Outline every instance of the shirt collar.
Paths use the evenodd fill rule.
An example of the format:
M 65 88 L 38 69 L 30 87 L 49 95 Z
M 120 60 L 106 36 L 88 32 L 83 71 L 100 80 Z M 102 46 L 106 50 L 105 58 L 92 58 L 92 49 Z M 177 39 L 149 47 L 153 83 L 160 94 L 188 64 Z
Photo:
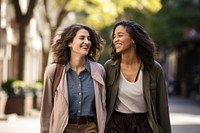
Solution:
M 86 69 L 89 73 L 90 71 L 91 73 L 90 64 L 88 60 L 87 58 L 86 60 Z
M 88 59 L 86 59 L 86 68 L 85 69 L 89 72 L 91 72 L 90 65 Z M 66 67 L 65 66 L 66 71 L 69 71 L 71 69 L 72 71 L 70 64 L 68 60 Z

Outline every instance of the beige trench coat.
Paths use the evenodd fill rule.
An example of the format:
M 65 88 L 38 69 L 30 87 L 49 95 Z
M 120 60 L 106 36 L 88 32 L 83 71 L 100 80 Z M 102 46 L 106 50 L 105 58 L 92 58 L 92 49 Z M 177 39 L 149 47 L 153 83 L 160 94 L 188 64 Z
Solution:
M 55 72 L 56 64 L 51 64 L 46 68 L 44 76 L 44 88 L 42 101 L 41 112 L 40 122 L 41 128 L 41 133 L 63 133 L 64 130 L 68 123 L 69 115 L 69 108 L 68 93 L 67 82 L 66 84 L 67 78 L 66 73 L 64 68 L 61 80 L 57 88 L 54 99 L 54 103 L 52 103 L 52 85 L 53 79 Z M 89 61 L 91 69 L 91 75 L 93 79 L 95 96 L 96 115 L 97 121 L 98 133 L 104 133 L 105 128 L 106 114 L 106 90 L 104 80 L 105 82 L 105 71 L 102 65 L 95 62 Z

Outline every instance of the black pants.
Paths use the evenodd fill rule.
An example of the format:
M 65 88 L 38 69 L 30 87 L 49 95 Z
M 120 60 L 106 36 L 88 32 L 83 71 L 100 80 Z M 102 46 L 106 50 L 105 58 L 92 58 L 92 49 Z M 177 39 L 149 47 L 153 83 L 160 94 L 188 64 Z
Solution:
M 108 133 L 153 133 L 153 132 L 149 124 L 147 117 L 147 113 L 142 113 L 126 114 L 115 111 L 114 111 L 109 123 L 108 129 Z

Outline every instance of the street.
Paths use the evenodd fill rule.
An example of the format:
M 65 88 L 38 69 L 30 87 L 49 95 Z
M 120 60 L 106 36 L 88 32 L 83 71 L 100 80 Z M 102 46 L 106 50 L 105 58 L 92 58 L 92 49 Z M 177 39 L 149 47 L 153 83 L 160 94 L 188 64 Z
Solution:
M 194 101 L 182 98 L 171 98 L 169 99 L 170 111 L 170 116 L 172 128 L 172 132 L 175 133 L 200 133 L 200 104 L 198 104 L 195 102 Z
M 175 133 L 199 133 L 200 131 L 200 105 L 193 101 L 189 99 L 171 97 L 169 98 L 170 116 L 172 127 L 172 132 Z M 39 115 L 39 111 L 34 110 L 32 114 L 29 116 L 23 117 L 12 114 L 7 116 L 7 119 L 1 119 L 0 122 L 0 133 L 39 133 Z

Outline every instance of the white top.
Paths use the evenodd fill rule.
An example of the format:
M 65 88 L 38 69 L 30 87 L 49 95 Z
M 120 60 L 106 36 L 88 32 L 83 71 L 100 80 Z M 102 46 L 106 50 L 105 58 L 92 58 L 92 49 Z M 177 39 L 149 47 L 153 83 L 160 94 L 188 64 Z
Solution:
M 119 88 L 117 100 L 116 101 L 115 110 L 122 113 L 129 113 L 127 114 L 134 113 L 142 113 L 147 112 L 146 105 L 146 103 L 144 99 L 143 92 L 142 78 L 143 76 L 141 69 L 138 76 L 138 80 L 135 82 L 130 82 L 126 80 L 122 72 L 120 72 Z

